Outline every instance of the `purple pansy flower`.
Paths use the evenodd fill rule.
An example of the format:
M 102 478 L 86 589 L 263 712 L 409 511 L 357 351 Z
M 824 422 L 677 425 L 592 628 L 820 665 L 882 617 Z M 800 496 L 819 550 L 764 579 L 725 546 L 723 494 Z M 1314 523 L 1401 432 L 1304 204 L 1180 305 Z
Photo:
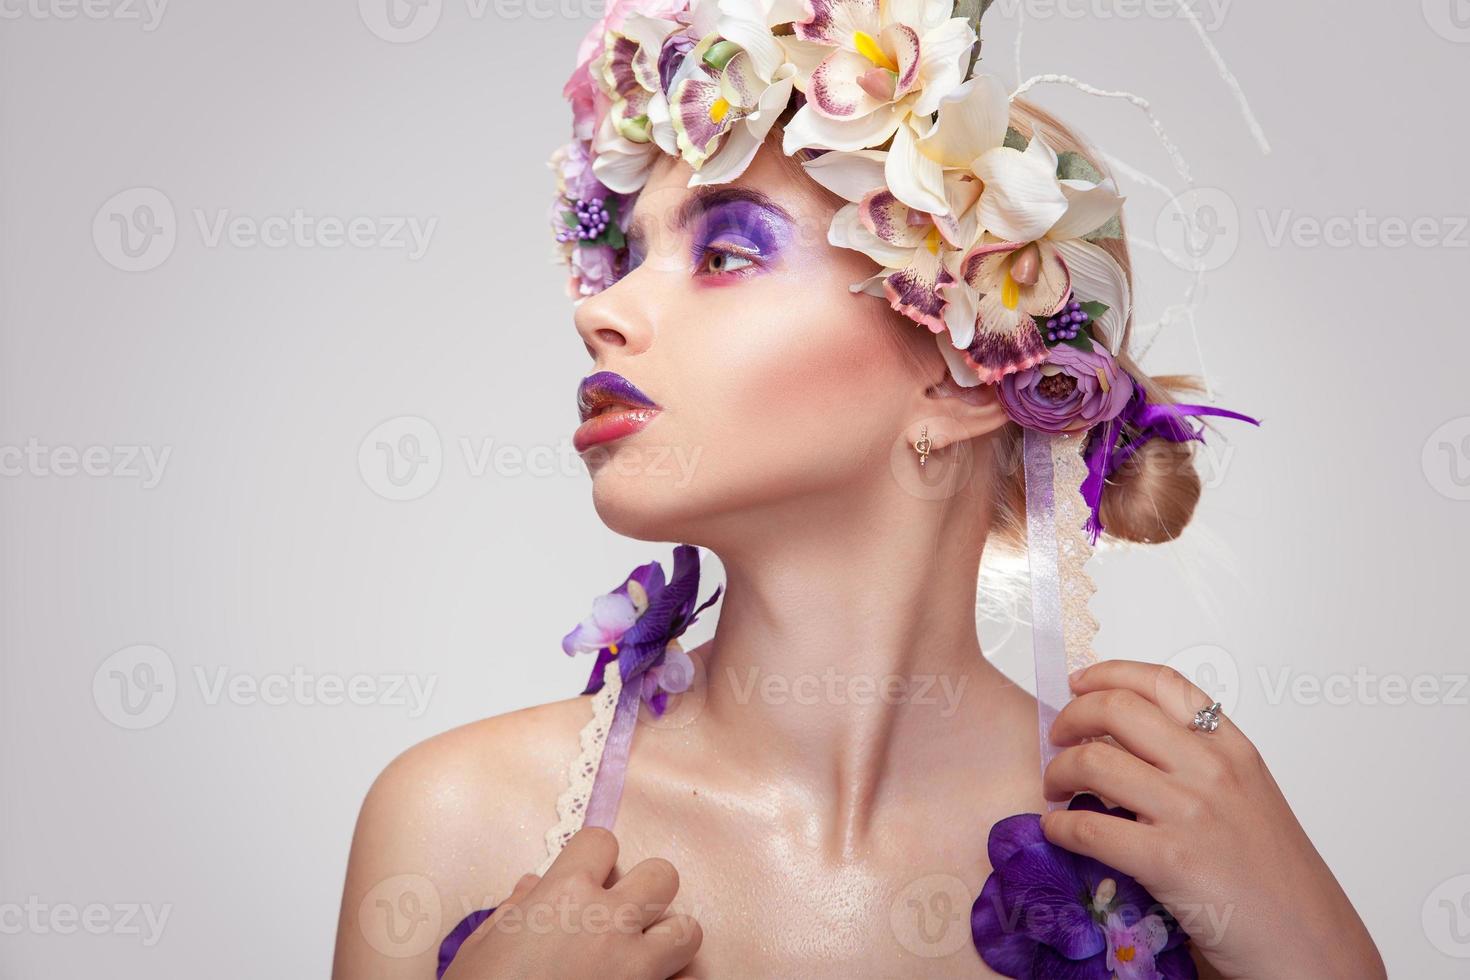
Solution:
M 1039 813 L 1008 816 L 992 827 L 987 845 L 993 870 L 972 907 L 971 924 L 975 945 L 985 963 L 1004 976 L 1034 980 L 1193 980 L 1198 976 L 1185 933 L 1174 918 L 1134 879 L 1086 856 L 1074 854 L 1047 841 L 1041 829 Z M 1133 820 L 1135 815 L 1123 808 L 1106 808 L 1097 797 L 1085 793 L 1074 798 L 1068 809 L 1087 809 Z
M 686 691 L 693 679 L 693 663 L 676 640 L 697 619 L 697 615 L 717 600 L 723 589 L 719 586 L 701 606 L 694 608 L 699 589 L 699 555 L 696 547 L 682 544 L 674 548 L 673 576 L 665 583 L 663 567 L 656 561 L 637 567 L 615 590 L 594 600 L 592 613 L 565 636 L 561 644 L 567 655 L 596 652 L 597 656 L 584 695 L 601 690 L 605 665 L 616 658 L 623 683 L 641 682 L 643 698 L 655 714 L 663 714 L 669 694 Z

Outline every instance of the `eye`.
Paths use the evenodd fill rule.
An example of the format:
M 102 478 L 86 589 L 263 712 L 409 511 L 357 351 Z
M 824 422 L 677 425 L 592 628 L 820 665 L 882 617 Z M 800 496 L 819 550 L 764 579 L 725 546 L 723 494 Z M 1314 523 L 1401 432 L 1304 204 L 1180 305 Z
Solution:
M 727 246 L 707 246 L 702 249 L 697 271 L 716 276 L 744 273 L 755 269 L 756 263 L 745 250 Z

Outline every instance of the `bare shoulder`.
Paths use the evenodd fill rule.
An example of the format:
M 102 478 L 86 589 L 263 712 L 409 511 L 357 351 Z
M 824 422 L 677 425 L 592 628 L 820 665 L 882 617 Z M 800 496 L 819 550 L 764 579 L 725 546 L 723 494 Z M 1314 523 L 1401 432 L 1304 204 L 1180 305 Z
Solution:
M 431 977 L 439 940 L 468 912 L 499 903 L 523 874 L 534 871 L 545 856 L 544 834 L 557 821 L 556 800 L 567 784 L 568 770 L 580 750 L 579 732 L 592 716 L 591 698 L 582 696 L 515 711 L 448 730 L 407 749 L 384 768 L 365 795 L 353 837 L 339 921 L 334 977 Z

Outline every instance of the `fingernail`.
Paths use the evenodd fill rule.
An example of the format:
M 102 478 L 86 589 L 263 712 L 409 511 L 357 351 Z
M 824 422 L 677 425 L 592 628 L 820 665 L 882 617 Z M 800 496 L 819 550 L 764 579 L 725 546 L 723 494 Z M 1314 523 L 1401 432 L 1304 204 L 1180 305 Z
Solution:
M 1069 682 L 1075 684 L 1079 681 L 1089 668 L 1085 666 L 1072 671 L 1069 675 Z

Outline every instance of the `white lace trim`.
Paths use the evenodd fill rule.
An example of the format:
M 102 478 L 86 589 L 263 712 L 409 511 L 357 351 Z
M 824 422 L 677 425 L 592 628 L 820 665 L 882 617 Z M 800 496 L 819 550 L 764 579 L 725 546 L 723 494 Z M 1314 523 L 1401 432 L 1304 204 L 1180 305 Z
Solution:
M 545 835 L 547 854 L 535 873 L 543 875 L 571 837 L 582 827 L 590 796 L 621 689 L 621 677 L 616 660 L 606 664 L 602 688 L 592 699 L 593 715 L 579 734 L 580 752 L 569 768 L 567 788 L 558 796 L 556 806 L 558 821 Z
M 1097 661 L 1093 645 L 1099 626 L 1088 606 L 1097 588 L 1085 568 L 1094 551 L 1085 525 L 1090 513 L 1080 489 L 1088 474 L 1084 454 L 1085 438 L 1073 435 L 1055 440 L 1053 444 L 1053 493 L 1058 550 L 1064 638 L 1068 672 L 1074 671 Z

